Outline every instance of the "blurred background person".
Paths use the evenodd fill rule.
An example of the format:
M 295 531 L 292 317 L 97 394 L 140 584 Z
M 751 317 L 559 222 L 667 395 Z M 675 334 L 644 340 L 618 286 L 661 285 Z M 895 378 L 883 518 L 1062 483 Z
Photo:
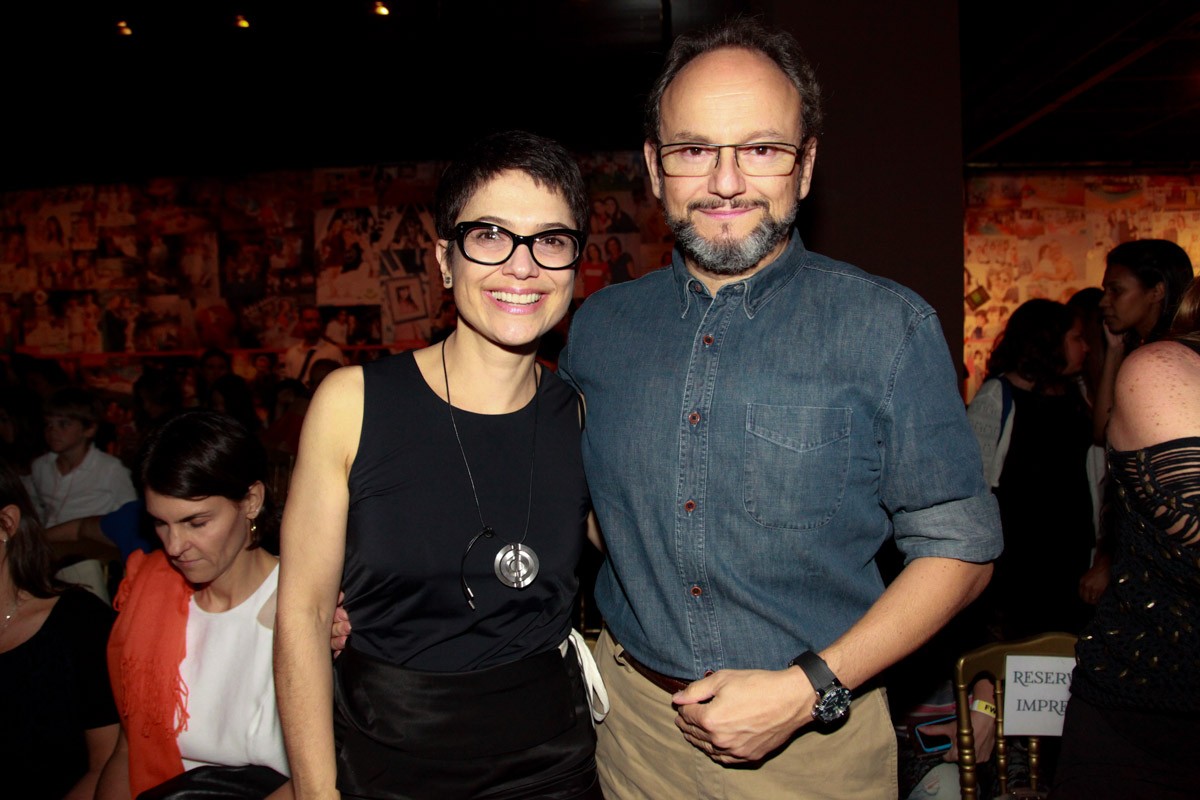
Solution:
M 314 306 L 307 306 L 301 310 L 299 324 L 301 340 L 287 349 L 284 355 L 283 368 L 284 377 L 307 382 L 312 363 L 317 360 L 327 358 L 335 361 L 341 366 L 345 361 L 341 349 L 323 335 L 323 326 L 319 309 Z
M 52 576 L 50 549 L 42 537 L 42 530 L 19 476 L 8 463 L 0 460 L 0 769 L 4 796 L 26 800 L 82 800 L 93 796 L 100 771 L 117 742 L 118 720 L 109 685 L 104 652 L 114 613 L 106 604 L 87 591 L 67 586 Z
M 219 413 L 225 414 L 236 419 L 251 432 L 258 432 L 262 427 L 250 387 L 242 377 L 233 372 L 219 377 L 210 387 L 207 407 Z
M 999 502 L 1005 545 L 984 601 L 1001 638 L 1011 639 L 1051 630 L 1078 632 L 1088 613 L 1078 594 L 1078 581 L 1088 568 L 1094 539 L 1092 492 L 1086 465 L 1092 435 L 1087 405 L 1073 377 L 1082 370 L 1088 349 L 1083 337 L 1083 324 L 1069 308 L 1052 300 L 1028 300 L 1014 312 L 988 362 L 988 377 L 967 411 L 982 452 L 985 474 Z
M 1193 268 L 1187 253 L 1175 243 L 1159 238 L 1123 242 L 1107 254 L 1100 309 L 1103 314 L 1107 347 L 1094 401 L 1093 437 L 1098 444 L 1104 443 L 1117 373 L 1126 356 L 1141 344 L 1156 341 L 1165 334 L 1170 325 L 1183 293 L 1193 278 Z

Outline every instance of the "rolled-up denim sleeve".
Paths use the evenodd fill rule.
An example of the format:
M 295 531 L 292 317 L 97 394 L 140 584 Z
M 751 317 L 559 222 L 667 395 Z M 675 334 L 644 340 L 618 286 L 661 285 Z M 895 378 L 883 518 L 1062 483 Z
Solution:
M 998 507 L 983 477 L 978 444 L 968 424 L 946 344 L 937 317 L 931 313 L 915 320 L 896 357 L 888 403 L 880 414 L 879 434 L 883 453 L 880 498 L 892 520 L 895 541 L 907 562 L 919 557 L 943 557 L 978 563 L 995 559 L 1003 549 Z

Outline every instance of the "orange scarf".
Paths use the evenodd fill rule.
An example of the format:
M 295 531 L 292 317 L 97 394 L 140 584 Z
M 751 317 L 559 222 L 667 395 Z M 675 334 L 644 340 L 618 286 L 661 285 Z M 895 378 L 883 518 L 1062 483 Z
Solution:
M 148 555 L 136 550 L 128 559 L 125 576 L 113 605 L 120 613 L 113 627 L 107 650 L 108 668 L 114 696 L 128 743 L 131 798 L 184 771 L 176 736 L 186 728 L 188 716 L 186 708 L 188 690 L 178 673 L 186 650 L 186 628 L 192 587 L 180 573 L 173 569 L 162 550 Z

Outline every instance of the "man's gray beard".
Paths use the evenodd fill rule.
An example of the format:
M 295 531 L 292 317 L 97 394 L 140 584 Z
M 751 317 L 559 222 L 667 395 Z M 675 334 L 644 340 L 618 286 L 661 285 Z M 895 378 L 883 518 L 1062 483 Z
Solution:
M 702 237 L 688 217 L 681 218 L 672 216 L 664 207 L 665 218 L 675 237 L 675 243 L 679 250 L 698 267 L 709 274 L 725 276 L 738 276 L 750 271 L 777 246 L 789 237 L 794 218 L 795 205 L 785 220 L 771 215 L 765 203 L 746 203 L 743 207 L 757 206 L 763 209 L 762 219 L 752 231 L 740 240 L 728 238 L 714 241 Z M 688 213 L 705 206 L 699 203 L 688 206 Z

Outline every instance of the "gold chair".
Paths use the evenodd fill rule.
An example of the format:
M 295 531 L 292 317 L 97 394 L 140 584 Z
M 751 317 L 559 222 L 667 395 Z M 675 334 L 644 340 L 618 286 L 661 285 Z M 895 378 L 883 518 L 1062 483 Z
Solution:
M 954 684 L 956 701 L 958 760 L 961 799 L 966 800 L 979 800 L 979 792 L 975 746 L 967 691 L 981 674 L 990 676 L 994 680 L 996 713 L 995 750 L 996 764 L 1002 796 L 1008 793 L 1007 767 L 1008 762 L 1003 723 L 1005 660 L 1008 655 L 1049 656 L 1074 657 L 1076 635 L 1053 631 L 1017 641 L 993 643 L 976 649 L 959 658 L 955 666 Z M 1022 794 L 1029 797 L 1044 797 L 1045 793 L 1038 790 L 1040 751 L 1037 737 L 1029 736 L 1030 794 Z

